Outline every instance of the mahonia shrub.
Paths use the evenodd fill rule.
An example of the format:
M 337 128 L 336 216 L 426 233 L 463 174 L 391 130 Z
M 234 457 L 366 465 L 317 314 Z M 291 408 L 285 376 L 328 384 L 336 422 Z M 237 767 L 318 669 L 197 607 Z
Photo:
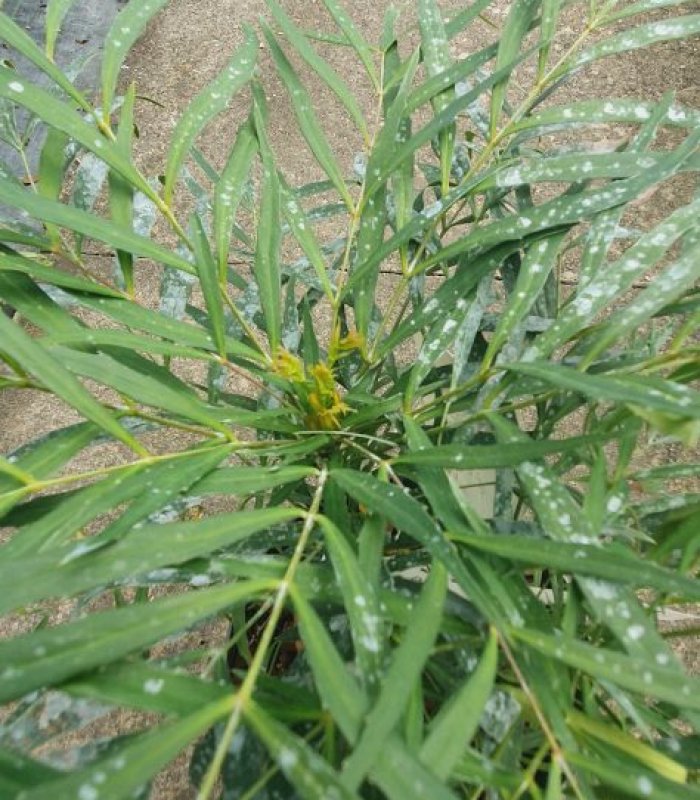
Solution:
M 0 165 L 0 356 L 2 393 L 47 394 L 74 416 L 0 458 L 0 609 L 12 634 L 0 642 L 0 795 L 8 798 L 97 800 L 149 796 L 153 778 L 185 749 L 199 798 L 535 798 L 698 798 L 700 679 L 686 674 L 661 620 L 670 608 L 699 602 L 697 465 L 690 454 L 700 432 L 699 353 L 700 197 L 687 189 L 699 167 L 700 113 L 667 94 L 659 102 L 615 96 L 564 102 L 558 93 L 575 72 L 601 59 L 699 32 L 700 16 L 673 9 L 680 0 L 566 2 L 519 0 L 469 55 L 454 59 L 450 43 L 489 16 L 490 0 L 477 0 L 448 17 L 433 0 L 416 1 L 416 23 L 398 47 L 396 13 L 389 11 L 371 44 L 336 0 L 323 0 L 334 29 L 305 32 L 275 0 L 218 76 L 195 95 L 175 126 L 158 176 L 137 167 L 137 87 L 118 82 L 127 53 L 166 0 L 133 0 L 120 11 L 106 39 L 95 103 L 57 66 L 52 56 L 69 0 L 49 2 L 45 43 L 37 44 L 8 15 L 0 15 L 6 58 L 0 69 L 3 137 L 28 172 Z M 322 181 L 292 186 L 276 153 L 265 90 L 272 70 L 280 82 Z M 362 146 L 353 168 L 331 146 L 312 79 L 335 97 Z M 223 164 L 212 164 L 197 142 L 236 94 L 247 109 Z M 354 60 L 377 101 L 370 114 L 327 58 L 333 44 Z M 681 172 L 674 203 L 645 224 L 639 204 Z M 645 467 L 644 454 L 673 440 L 679 459 Z M 142 283 L 160 275 L 160 300 L 147 302 Z M 36 168 L 25 153 L 36 137 L 42 144 Z M 616 139 L 592 136 L 599 125 L 613 126 Z

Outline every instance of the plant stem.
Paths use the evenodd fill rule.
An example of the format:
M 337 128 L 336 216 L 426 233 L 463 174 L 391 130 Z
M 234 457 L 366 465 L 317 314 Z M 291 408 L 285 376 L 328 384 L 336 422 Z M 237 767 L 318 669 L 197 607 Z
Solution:
M 262 670 L 292 582 L 294 578 L 308 540 L 316 521 L 324 488 L 327 478 L 327 472 L 325 468 L 320 473 L 317 487 L 309 510 L 306 514 L 303 527 L 293 554 L 283 578 L 279 584 L 267 623 L 245 678 L 235 698 L 233 707 L 215 754 L 200 787 L 197 800 L 208 800 L 218 778 L 231 742 L 240 722 L 246 704 L 252 698 L 258 678 Z

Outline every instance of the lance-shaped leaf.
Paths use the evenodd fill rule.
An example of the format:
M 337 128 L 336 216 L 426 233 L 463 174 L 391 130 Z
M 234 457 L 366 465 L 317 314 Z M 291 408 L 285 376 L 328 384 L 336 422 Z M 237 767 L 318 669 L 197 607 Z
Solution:
M 46 54 L 49 59 L 53 59 L 56 40 L 62 23 L 71 6 L 75 3 L 75 0 L 49 0 L 46 8 L 45 37 Z
M 0 38 L 23 55 L 49 77 L 85 111 L 89 113 L 94 113 L 92 107 L 85 97 L 76 89 L 68 78 L 43 51 L 39 48 L 34 40 L 6 14 L 0 11 Z
M 208 315 L 211 332 L 218 351 L 222 358 L 226 358 L 226 335 L 222 293 L 224 289 L 219 282 L 218 272 L 202 222 L 198 215 L 194 215 L 191 221 L 192 239 L 195 258 L 195 266 L 198 273 Z
M 316 115 L 312 107 L 311 98 L 278 43 L 276 38 L 270 29 L 264 26 L 263 31 L 279 74 L 287 90 L 298 125 L 312 153 L 329 178 L 349 209 L 353 208 L 353 201 L 348 191 L 342 173 Z
M 381 654 L 383 647 L 382 621 L 378 601 L 372 586 L 362 573 L 356 557 L 343 535 L 327 517 L 319 517 L 319 524 L 323 531 L 328 551 L 339 586 L 343 595 L 346 612 L 348 616 L 357 661 L 364 680 L 370 686 L 378 684 L 381 674 Z
M 299 795 L 303 800 L 317 800 L 322 797 L 336 797 L 340 800 L 359 800 L 359 796 L 345 786 L 333 768 L 302 739 L 294 734 L 287 726 L 282 725 L 250 700 L 243 709 L 245 719 L 264 743 L 271 755 Z
M 114 98 L 114 94 L 121 67 L 130 49 L 142 34 L 149 22 L 169 0 L 132 0 L 115 18 L 105 40 L 101 72 L 102 102 L 103 113 L 107 119 Z
M 137 604 L 91 615 L 72 623 L 38 631 L 0 642 L 0 656 L 5 669 L 0 676 L 0 696 L 3 701 L 14 699 L 41 687 L 57 685 L 68 678 L 104 664 L 109 664 L 126 655 L 196 623 L 221 610 L 251 598 L 269 589 L 270 581 L 249 581 L 166 598 L 145 605 Z
M 224 70 L 193 99 L 179 120 L 172 136 L 165 169 L 164 188 L 164 198 L 167 203 L 171 202 L 174 188 L 179 176 L 180 169 L 195 139 L 207 124 L 218 114 L 225 110 L 232 96 L 248 83 L 252 77 L 257 55 L 257 39 L 251 28 L 245 28 L 245 43 L 237 50 Z
M 325 6 L 342 32 L 347 41 L 353 48 L 360 59 L 375 87 L 379 89 L 379 83 L 374 62 L 374 56 L 373 49 L 360 33 L 356 26 L 341 4 L 334 0 L 322 0 Z
M 540 6 L 540 0 L 524 0 L 512 4 L 501 33 L 496 61 L 496 70 L 500 70 L 504 66 L 514 61 L 518 54 L 525 35 Z M 503 107 L 508 81 L 507 76 L 497 82 L 492 91 L 490 111 L 490 133 L 491 137 L 495 136 Z
M 597 401 L 613 401 L 655 410 L 696 419 L 700 418 L 700 394 L 692 388 L 676 382 L 650 376 L 621 375 L 617 376 L 585 373 L 556 364 L 535 362 L 527 364 L 515 364 L 505 367 L 510 371 L 527 375 L 537 378 L 548 384 L 583 394 Z
M 440 627 L 447 588 L 447 573 L 442 565 L 434 561 L 427 581 L 416 605 L 413 618 L 405 632 L 401 644 L 394 652 L 392 660 L 387 670 L 380 694 L 373 708 L 369 711 L 364 729 L 353 751 L 345 761 L 342 776 L 343 784 L 355 790 L 377 759 L 381 757 L 382 745 L 404 712 L 415 683 L 420 677 L 423 667 L 429 656 Z
M 700 33 L 700 14 L 690 14 L 684 16 L 665 19 L 652 22 L 618 33 L 594 45 L 573 57 L 570 62 L 564 64 L 554 75 L 559 75 L 601 58 L 619 54 L 648 46 L 655 43 L 690 37 Z
M 139 463 L 125 468 L 77 491 L 72 491 L 54 508 L 48 510 L 36 520 L 23 526 L 4 548 L 3 553 L 7 558 L 37 556 L 65 543 L 91 521 L 124 503 L 132 501 L 142 493 L 143 500 L 130 506 L 118 519 L 108 525 L 100 540 L 95 535 L 88 541 L 81 542 L 79 549 L 86 553 L 103 546 L 107 541 L 117 538 L 167 504 L 218 464 L 231 451 L 229 446 L 215 448 L 201 452 L 187 452 L 187 457 L 168 459 L 153 464 Z
M 366 141 L 370 139 L 369 132 L 361 110 L 351 90 L 346 83 L 328 63 L 311 46 L 303 33 L 275 0 L 265 0 L 277 23 L 297 52 L 326 84 L 345 107 Z
M 21 188 L 12 182 L 0 177 L 0 191 L 5 202 L 10 203 L 16 208 L 24 210 L 37 219 L 64 227 L 105 243 L 118 250 L 124 250 L 192 274 L 195 270 L 188 262 L 170 250 L 145 237 L 134 233 L 131 229 L 56 201 L 41 197 L 34 193 Z
M 537 243 L 532 244 L 521 264 L 515 286 L 510 294 L 505 308 L 499 316 L 498 323 L 488 346 L 487 352 L 483 360 L 486 365 L 490 364 L 500 349 L 509 339 L 538 299 L 556 262 L 565 234 L 556 234 Z
M 111 171 L 109 175 L 109 201 L 112 218 L 121 226 L 133 228 L 134 204 L 134 191 L 129 182 L 120 177 L 118 173 Z M 131 156 L 132 143 L 134 135 L 134 119 L 135 85 L 131 84 L 124 97 L 116 138 L 116 146 L 128 160 Z M 127 251 L 118 251 L 116 255 L 123 285 L 128 293 L 133 295 L 134 290 L 133 279 L 133 255 Z
M 590 100 L 567 104 L 540 110 L 512 123 L 511 128 L 513 132 L 527 131 L 528 137 L 538 135 L 544 129 L 552 127 L 559 129 L 575 128 L 584 125 L 608 124 L 616 122 L 641 123 L 650 119 L 657 104 L 639 99 L 621 98 L 611 98 L 606 100 Z M 700 121 L 700 111 L 677 105 L 670 105 L 663 119 L 664 124 L 684 128 L 694 128 Z
M 95 541 L 85 540 L 63 546 L 38 555 L 4 559 L 0 567 L 0 574 L 14 586 L 13 590 L 4 594 L 0 606 L 2 613 L 27 604 L 54 597 L 69 597 L 86 590 L 125 580 L 212 553 L 241 541 L 256 532 L 293 519 L 299 515 L 295 509 L 270 508 L 222 515 L 199 521 L 144 525 L 118 541 L 100 536 Z M 214 578 L 204 573 L 191 582 L 196 586 L 213 582 Z M 12 576 L 20 573 L 26 574 L 26 581 L 13 581 Z
M 223 433 L 227 438 L 231 437 L 230 429 L 220 420 L 233 422 L 238 415 L 236 411 L 214 409 L 199 399 L 193 389 L 173 376 L 169 376 L 167 371 L 146 359 L 140 359 L 133 354 L 128 360 L 123 353 L 115 353 L 118 358 L 101 353 L 97 354 L 82 353 L 60 346 L 54 346 L 51 351 L 74 373 L 111 387 L 136 401 L 200 423 Z M 253 418 L 255 412 L 248 412 L 245 416 Z M 131 366 L 127 365 L 124 361 L 129 361 Z
M 13 356 L 29 373 L 36 376 L 41 383 L 52 391 L 85 417 L 138 453 L 145 454 L 143 446 L 121 426 L 114 416 L 107 410 L 51 355 L 37 343 L 16 324 L 8 320 L 4 314 L 0 314 L 0 332 L 4 346 L 9 345 Z
M 280 174 L 279 178 L 280 184 L 281 207 L 285 217 L 294 236 L 302 248 L 314 269 L 324 291 L 329 298 L 333 298 L 333 289 L 330 282 L 324 256 L 312 229 L 307 215 L 301 205 L 299 199 Z
M 644 658 L 636 658 L 576 640 L 536 632 L 525 629 L 511 629 L 510 634 L 514 639 L 543 654 L 581 670 L 600 680 L 609 681 L 631 691 L 665 701 L 681 708 L 700 710 L 700 682 L 697 678 L 684 676 L 676 669 L 655 664 Z
M 435 77 L 448 70 L 452 62 L 448 40 L 441 12 L 436 0 L 418 0 L 418 17 L 421 36 L 421 49 L 424 63 L 429 77 Z M 455 134 L 455 125 L 451 124 L 439 132 L 439 151 L 441 170 L 441 194 L 449 192 Z M 437 115 L 446 108 L 454 96 L 454 90 L 449 87 L 432 99 L 433 110 Z
M 491 693 L 496 674 L 498 659 L 497 636 L 492 630 L 478 665 L 454 697 L 450 699 L 431 722 L 427 736 L 420 749 L 420 758 L 441 780 L 448 778 L 476 732 L 484 708 Z
M 649 587 L 665 593 L 677 595 L 696 602 L 700 596 L 700 585 L 693 579 L 633 556 L 624 550 L 584 544 L 544 540 L 536 540 L 536 548 L 531 537 L 502 535 L 486 537 L 459 533 L 459 541 L 482 552 L 492 553 L 525 564 L 565 571 L 574 574 L 582 574 L 628 584 L 637 588 Z
M 239 128 L 234 145 L 213 190 L 213 232 L 220 282 L 225 282 L 231 232 L 237 209 L 245 193 L 249 174 L 257 148 L 257 142 L 250 119 Z
M 230 712 L 234 697 L 230 696 L 206 706 L 178 721 L 157 728 L 132 740 L 128 744 L 112 750 L 109 754 L 81 770 L 75 771 L 23 793 L 28 800 L 39 800 L 46 797 L 45 791 L 56 800 L 92 799 L 98 797 L 102 800 L 119 800 L 137 790 L 188 745 Z
M 150 187 L 131 162 L 114 143 L 104 136 L 68 104 L 43 89 L 20 77 L 11 69 L 1 65 L 0 70 L 0 96 L 5 98 L 26 108 L 53 128 L 63 132 L 107 164 L 125 179 L 146 193 L 153 193 Z
M 254 112 L 256 129 L 263 166 L 263 176 L 254 263 L 253 269 L 259 292 L 260 300 L 271 351 L 275 353 L 281 342 L 282 310 L 281 302 L 280 236 L 280 188 L 272 153 L 267 142 L 265 106 L 256 100 Z

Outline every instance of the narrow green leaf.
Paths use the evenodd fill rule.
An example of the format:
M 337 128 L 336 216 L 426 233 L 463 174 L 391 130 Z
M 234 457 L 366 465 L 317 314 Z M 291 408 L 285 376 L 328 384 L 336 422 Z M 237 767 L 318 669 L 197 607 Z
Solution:
M 63 20 L 75 0 L 49 0 L 46 9 L 45 34 L 46 48 L 46 54 L 49 59 L 53 59 L 56 40 Z
M 348 15 L 342 5 L 335 0 L 322 0 L 325 6 L 342 32 L 345 38 L 355 51 L 360 59 L 375 87 L 379 90 L 379 83 L 375 67 L 373 50 L 361 34 L 352 20 Z
M 560 129 L 573 128 L 584 125 L 593 125 L 604 123 L 624 122 L 629 123 L 643 123 L 650 119 L 657 104 L 640 99 L 620 98 L 610 98 L 606 100 L 590 100 L 577 102 L 540 110 L 510 125 L 513 132 L 527 131 L 529 136 L 538 135 L 544 129 L 554 126 Z M 664 120 L 664 124 L 685 128 L 693 128 L 700 123 L 700 111 L 673 104 L 667 111 Z
M 177 343 L 210 351 L 214 349 L 214 345 L 209 335 L 205 329 L 151 310 L 127 299 L 116 299 L 105 297 L 94 298 L 82 295 L 75 298 L 79 303 L 109 317 L 130 328 L 134 328 Z M 226 343 L 227 352 L 257 363 L 261 362 L 260 353 L 235 339 L 227 336 Z M 95 329 L 94 336 L 108 336 L 106 331 L 101 333 Z
M 112 218 L 119 226 L 134 228 L 134 191 L 132 186 L 113 171 L 109 173 L 109 201 Z M 126 159 L 130 159 L 134 134 L 134 120 L 135 84 L 132 83 L 125 95 L 116 137 L 116 146 L 123 154 Z M 133 255 L 126 251 L 117 251 L 117 262 L 121 271 L 123 284 L 127 292 L 133 295 L 134 290 L 133 277 Z
M 690 0 L 638 0 L 640 1 L 621 7 L 612 6 L 610 10 L 605 14 L 602 20 L 602 24 L 609 24 L 631 16 L 635 16 L 662 8 L 682 5 Z
M 479 664 L 456 695 L 448 701 L 431 723 L 428 734 L 420 750 L 420 758 L 441 780 L 447 780 L 476 731 L 485 705 L 491 693 L 496 674 L 498 659 L 498 649 L 496 633 L 492 630 Z
M 190 743 L 230 712 L 234 697 L 230 696 L 204 707 L 181 720 L 157 728 L 132 740 L 127 744 L 81 770 L 73 772 L 23 793 L 26 800 L 44 800 L 48 795 L 57 800 L 84 800 L 98 798 L 102 800 L 120 800 L 141 787 Z
M 93 125 L 88 122 L 69 104 L 23 78 L 19 78 L 16 72 L 4 66 L 0 66 L 0 96 L 5 98 L 26 108 L 50 126 L 63 132 L 107 164 L 140 190 L 152 194 L 150 187 L 130 161 L 115 144 L 99 132 Z
M 509 371 L 532 376 L 552 385 L 583 394 L 597 401 L 611 401 L 634 405 L 694 419 L 700 418 L 700 394 L 689 387 L 679 383 L 650 376 L 621 375 L 617 376 L 585 373 L 560 365 L 542 362 L 505 365 Z
M 362 572 L 356 557 L 343 535 L 328 518 L 321 516 L 317 519 L 323 531 L 327 549 L 344 601 L 345 609 L 347 613 L 357 661 L 364 681 L 370 687 L 379 683 L 381 675 L 383 640 L 382 621 L 378 601 L 372 586 Z
M 421 49 L 424 63 L 429 77 L 439 76 L 448 70 L 452 62 L 448 40 L 439 6 L 435 0 L 418 0 L 418 17 L 421 36 Z M 439 134 L 439 152 L 441 171 L 441 193 L 446 194 L 449 190 L 456 129 L 454 123 L 442 129 Z M 431 100 L 434 111 L 437 115 L 448 106 L 454 97 L 454 90 L 450 86 Z
M 143 446 L 119 424 L 115 417 L 100 404 L 93 397 L 57 360 L 38 344 L 16 324 L 8 320 L 4 314 L 0 314 L 0 331 L 3 341 L 11 346 L 13 357 L 18 360 L 27 371 L 34 375 L 48 388 L 88 419 L 141 455 L 146 454 Z
M 557 75 L 564 74 L 583 65 L 602 58 L 649 46 L 655 43 L 690 37 L 700 33 L 700 14 L 690 14 L 682 16 L 663 19 L 648 23 L 616 34 L 594 45 L 579 53 L 557 71 Z
M 229 429 L 219 421 L 219 417 L 203 402 L 189 386 L 171 380 L 168 386 L 162 380 L 162 369 L 154 365 L 148 367 L 153 375 L 148 375 L 124 365 L 115 359 L 103 353 L 93 354 L 78 352 L 62 346 L 49 348 L 55 358 L 64 364 L 68 370 L 76 374 L 96 381 L 130 397 L 137 402 L 168 411 L 230 435 Z M 143 360 L 141 364 L 149 364 Z
M 686 250 L 681 257 L 669 265 L 663 272 L 653 278 L 653 282 L 624 307 L 614 312 L 606 321 L 605 329 L 594 333 L 590 342 L 586 341 L 584 350 L 586 362 L 589 363 L 614 343 L 620 341 L 623 337 L 634 334 L 643 324 L 669 304 L 681 297 L 683 293 L 697 283 L 700 278 L 700 245 L 696 245 Z
M 328 633 L 327 629 L 310 604 L 295 586 L 291 594 L 299 621 L 300 630 L 319 694 L 324 705 L 330 712 L 345 737 L 352 742 L 356 740 L 366 713 L 368 701 L 364 693 L 348 670 Z
M 169 0 L 132 0 L 120 12 L 116 17 L 106 36 L 101 71 L 102 103 L 103 114 L 106 121 L 113 101 L 121 67 L 130 49 L 142 34 L 149 22 Z
M 307 744 L 287 727 L 276 721 L 250 700 L 243 711 L 246 720 L 264 743 L 282 771 L 295 788 L 300 797 L 306 800 L 317 800 L 322 797 L 336 797 L 340 800 L 359 800 L 358 796 L 344 785 L 330 765 Z
M 559 440 L 546 439 L 511 442 L 506 442 L 496 445 L 462 445 L 456 444 L 431 447 L 424 447 L 419 450 L 397 456 L 391 463 L 459 469 L 495 469 L 511 467 L 527 461 L 540 459 L 546 455 L 561 452 L 575 451 L 602 441 L 601 435 L 591 434 Z
M 109 611 L 92 614 L 75 622 L 41 630 L 0 642 L 0 657 L 5 669 L 0 675 L 0 697 L 3 702 L 17 698 L 35 689 L 57 685 L 68 678 L 105 664 L 109 664 L 131 652 L 136 652 L 221 610 L 241 602 L 245 602 L 270 588 L 270 581 L 257 580 L 238 583 L 165 598 L 146 604 L 136 604 Z
M 544 634 L 524 629 L 510 629 L 510 634 L 514 639 L 547 656 L 584 671 L 600 680 L 609 681 L 631 691 L 671 703 L 680 708 L 700 710 L 700 679 L 681 675 L 677 670 L 652 663 L 646 658 L 634 658 L 621 653 L 563 637 Z
M 301 205 L 298 196 L 288 185 L 282 176 L 279 175 L 281 204 L 282 210 L 292 232 L 314 269 L 321 285 L 327 296 L 332 299 L 334 295 L 323 254 L 309 222 L 307 215 Z
M 30 191 L 21 188 L 0 176 L 0 188 L 5 202 L 18 209 L 24 210 L 37 219 L 64 227 L 111 246 L 118 250 L 124 250 L 189 273 L 195 272 L 193 266 L 172 251 L 128 229 L 109 221 L 59 202 L 43 198 Z
M 280 347 L 282 318 L 281 297 L 280 241 L 280 187 L 271 152 L 267 143 L 263 113 L 261 108 L 256 103 L 256 127 L 263 163 L 263 177 L 254 265 L 254 275 L 259 288 L 260 302 L 263 312 L 271 352 L 273 353 Z
M 201 708 L 230 696 L 230 688 L 217 683 L 208 682 L 192 675 L 183 674 L 179 671 L 172 671 L 142 660 L 118 662 L 87 675 L 78 676 L 75 680 L 63 685 L 62 690 L 75 697 L 83 697 L 118 706 L 184 717 L 197 712 Z
M 462 239 L 447 245 L 426 259 L 413 271 L 417 274 L 464 253 L 481 252 L 490 246 L 501 245 L 504 241 L 524 239 L 540 232 L 578 223 L 602 211 L 622 204 L 640 196 L 647 188 L 668 178 L 680 170 L 683 163 L 695 150 L 700 139 L 700 128 L 688 136 L 677 149 L 658 161 L 656 166 L 637 176 L 617 182 L 613 185 L 572 194 L 565 194 L 539 205 L 516 217 L 510 216 L 477 229 Z M 631 248 L 620 258 L 620 265 L 632 257 Z M 627 275 L 623 271 L 616 276 L 620 280 Z
M 237 50 L 224 70 L 194 98 L 178 121 L 172 136 L 166 164 L 164 182 L 164 198 L 167 203 L 171 203 L 174 189 L 182 165 L 195 139 L 207 124 L 218 114 L 225 110 L 232 96 L 251 80 L 256 63 L 258 46 L 257 38 L 251 28 L 245 27 L 245 43 Z
M 524 356 L 525 360 L 532 361 L 548 357 L 553 350 L 575 335 L 587 325 L 617 297 L 632 286 L 635 280 L 654 267 L 678 238 L 695 226 L 700 206 L 700 199 L 673 211 L 665 220 L 643 235 L 615 261 L 600 268 L 582 284 L 559 314 L 555 322 L 528 347 Z M 633 184 L 640 180 L 644 180 L 644 176 L 614 183 L 611 192 L 626 184 Z
M 239 129 L 228 159 L 213 189 L 213 234 L 220 281 L 225 281 L 231 233 L 238 207 L 246 191 L 247 182 L 257 148 L 257 142 L 250 119 L 239 128 Z
M 23 55 L 49 77 L 85 111 L 94 115 L 93 107 L 82 94 L 76 89 L 68 78 L 42 50 L 30 36 L 6 14 L 0 11 L 0 38 Z
M 36 555 L 3 559 L 0 565 L 0 574 L 13 588 L 3 595 L 0 605 L 3 613 L 27 604 L 54 597 L 70 597 L 86 590 L 128 579 L 212 553 L 236 543 L 261 530 L 299 517 L 294 509 L 270 508 L 221 515 L 198 521 L 143 525 L 117 542 L 109 538 L 109 532 L 95 540 L 83 540 Z M 214 581 L 216 577 L 202 573 L 192 585 L 205 585 Z M 15 581 L 11 576 L 19 574 L 21 569 L 27 580 Z
M 447 573 L 442 565 L 435 561 L 416 606 L 413 618 L 387 670 L 378 699 L 367 715 L 366 724 L 354 749 L 345 761 L 342 776 L 344 785 L 355 790 L 376 761 L 381 757 L 382 745 L 401 717 L 415 683 L 419 679 L 440 628 L 447 587 Z
M 370 138 L 369 132 L 361 110 L 356 100 L 353 92 L 346 83 L 333 69 L 310 45 L 306 37 L 303 33 L 275 0 L 266 0 L 267 5 L 280 28 L 297 52 L 326 84 L 344 106 L 357 126 L 364 139 L 368 142 Z
M 540 6 L 540 0 L 520 0 L 522 1 L 512 4 L 500 35 L 498 51 L 496 61 L 495 70 L 498 71 L 515 60 L 519 52 L 524 38 Z M 496 134 L 504 103 L 508 81 L 508 74 L 495 84 L 492 91 L 490 109 L 490 134 L 492 139 Z
M 263 31 L 279 74 L 291 99 L 292 107 L 300 129 L 312 153 L 350 210 L 354 205 L 332 150 L 313 110 L 310 96 L 298 77 L 291 64 L 280 47 L 275 36 L 269 28 L 264 26 Z
M 461 533 L 456 536 L 458 541 L 480 551 L 495 554 L 524 564 L 564 571 L 573 574 L 588 575 L 630 585 L 636 588 L 648 587 L 692 601 L 700 600 L 700 586 L 696 580 L 631 555 L 628 551 L 618 548 L 536 539 L 527 536 L 503 535 L 486 537 Z
M 686 784 L 680 785 L 653 773 L 639 770 L 630 771 L 627 763 L 614 764 L 591 758 L 579 752 L 570 752 L 566 749 L 562 755 L 567 762 L 597 777 L 605 785 L 618 789 L 628 796 L 634 797 L 645 800 L 651 796 L 655 800 L 677 800 L 680 792 L 688 800 L 699 800 L 700 792 L 695 786 Z
M 416 757 L 416 753 L 403 743 L 397 735 L 393 733 L 382 745 L 382 752 L 378 762 L 371 769 L 371 778 L 386 794 L 390 800 L 448 800 L 457 800 L 457 795 L 446 786 L 444 782 L 438 779 L 431 768 L 423 765 Z
M 191 221 L 192 240 L 195 258 L 195 265 L 198 273 L 210 324 L 212 335 L 218 351 L 222 358 L 226 358 L 226 345 L 225 322 L 222 293 L 225 289 L 220 285 L 218 272 L 200 216 L 194 215 Z
M 499 316 L 498 324 L 491 338 L 483 361 L 485 365 L 490 365 L 501 347 L 507 342 L 538 299 L 556 262 L 565 234 L 556 234 L 533 245 L 528 249 L 519 269 L 515 286 L 509 296 L 505 308 Z

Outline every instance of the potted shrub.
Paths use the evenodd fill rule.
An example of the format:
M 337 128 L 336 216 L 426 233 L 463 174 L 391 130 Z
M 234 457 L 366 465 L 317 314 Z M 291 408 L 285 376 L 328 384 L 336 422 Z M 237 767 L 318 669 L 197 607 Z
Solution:
M 2 390 L 49 392 L 81 419 L 26 443 L 0 460 L 0 511 L 7 534 L 0 550 L 0 606 L 23 630 L 0 643 L 0 696 L 7 705 L 0 750 L 2 797 L 103 799 L 147 795 L 152 778 L 190 744 L 190 773 L 201 798 L 531 798 L 696 797 L 700 681 L 686 674 L 657 619 L 659 609 L 696 601 L 698 498 L 689 490 L 669 499 L 665 484 L 698 477 L 690 457 L 657 467 L 640 467 L 639 452 L 652 439 L 694 445 L 698 437 L 697 346 L 700 199 L 682 196 L 647 228 L 634 219 L 639 203 L 673 175 L 698 171 L 699 113 L 667 96 L 659 102 L 611 97 L 565 103 L 556 92 L 577 70 L 599 59 L 698 32 L 698 14 L 635 17 L 676 2 L 582 4 L 580 34 L 560 48 L 564 3 L 513 2 L 492 40 L 465 57 L 452 58 L 449 43 L 489 10 L 482 0 L 445 19 L 434 0 L 418 0 L 416 41 L 399 47 L 393 11 L 371 45 L 335 0 L 323 0 L 336 29 L 320 37 L 352 52 L 377 98 L 372 118 L 315 43 L 275 1 L 214 81 L 195 96 L 174 129 L 159 181 L 135 165 L 137 87 L 117 85 L 127 52 L 166 0 L 131 1 L 119 14 L 106 40 L 97 106 L 78 90 L 50 57 L 66 3 L 52 3 L 46 53 L 4 14 L 0 34 L 11 51 L 45 74 L 49 90 L 31 82 L 12 58 L 0 68 L 2 107 L 39 120 L 47 132 L 36 175 L 1 174 L 0 195 L 16 221 L 0 225 L 0 299 L 17 313 L 0 316 Z M 276 160 L 258 57 L 262 43 L 283 85 L 310 154 L 327 176 L 322 182 L 293 186 Z M 38 745 L 113 708 L 145 712 L 143 731 L 124 731 L 78 748 L 70 765 L 43 758 Z M 303 77 L 310 71 L 333 93 L 364 146 L 353 172 L 336 158 Z M 196 146 L 198 137 L 239 91 L 250 101 L 225 163 L 213 166 Z M 145 265 L 162 276 L 160 303 L 148 304 L 140 291 Z M 589 142 L 591 125 L 618 125 L 622 139 Z M 107 444 L 111 458 L 87 469 L 79 458 Z

